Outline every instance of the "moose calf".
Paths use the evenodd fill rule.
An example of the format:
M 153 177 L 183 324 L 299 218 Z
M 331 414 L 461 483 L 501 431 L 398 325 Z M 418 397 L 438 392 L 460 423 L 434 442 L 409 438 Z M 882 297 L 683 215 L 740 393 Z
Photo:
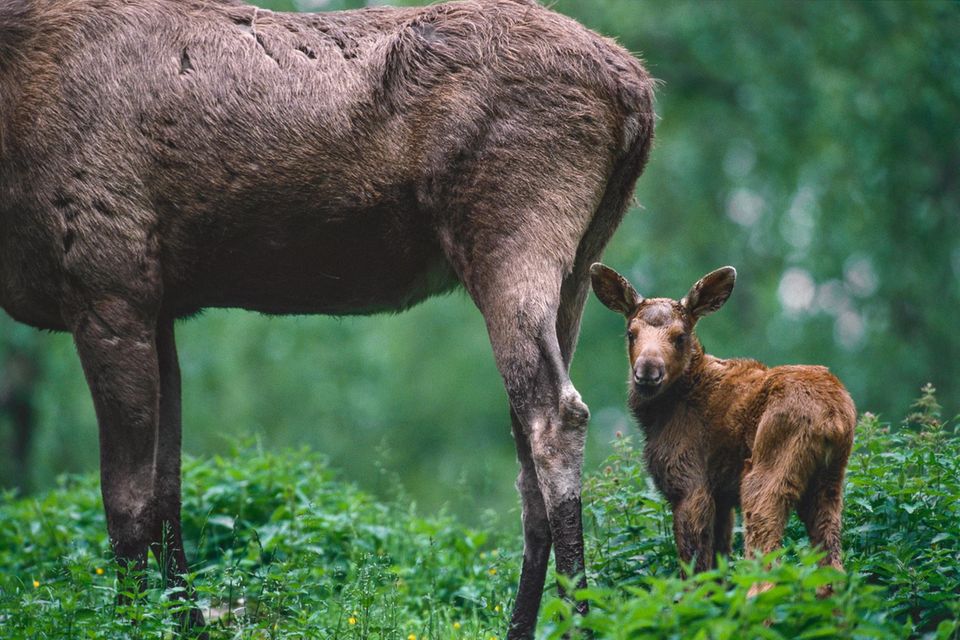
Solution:
M 598 262 L 591 267 L 592 287 L 605 306 L 626 316 L 631 370 L 629 405 L 646 436 L 644 459 L 657 487 L 670 502 L 674 516 L 674 532 L 680 558 L 685 563 L 695 558 L 695 571 L 712 568 L 716 553 L 730 554 L 734 506 L 742 504 L 747 554 L 766 553 L 778 548 L 791 509 L 797 509 L 813 543 L 827 552 L 821 563 L 842 570 L 840 540 L 843 477 L 852 444 L 856 414 L 852 400 L 838 379 L 821 366 L 765 366 L 757 361 L 741 359 L 723 360 L 706 354 L 693 331 L 698 319 L 722 307 L 733 289 L 737 271 L 728 266 L 702 277 L 680 301 L 662 298 L 644 299 L 623 276 Z

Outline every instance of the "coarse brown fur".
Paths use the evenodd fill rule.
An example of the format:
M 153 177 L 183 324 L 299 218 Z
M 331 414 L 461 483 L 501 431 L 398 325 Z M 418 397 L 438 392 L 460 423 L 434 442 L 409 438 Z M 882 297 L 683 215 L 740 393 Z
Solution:
M 821 562 L 842 570 L 840 539 L 843 477 L 852 445 L 856 415 L 854 404 L 839 380 L 821 366 L 781 366 L 769 368 L 753 360 L 716 358 L 705 353 L 693 330 L 698 319 L 722 307 L 734 287 L 735 271 L 728 267 L 712 272 L 696 283 L 682 300 L 643 299 L 623 277 L 599 263 L 591 269 L 594 291 L 606 306 L 626 316 L 631 374 L 629 405 L 646 436 L 644 456 L 652 478 L 673 508 L 675 539 L 682 562 L 694 561 L 697 572 L 713 567 L 716 553 L 730 554 L 734 506 L 742 506 L 747 554 L 767 553 L 779 547 L 789 513 L 795 508 L 806 526 L 811 541 L 827 554 Z
M 143 564 L 147 549 L 168 545 L 171 575 L 187 570 L 180 533 L 180 384 L 173 321 L 207 307 L 238 307 L 270 313 L 358 314 L 401 309 L 462 284 L 484 315 L 497 363 L 507 388 L 519 461 L 526 550 L 510 636 L 532 635 L 552 543 L 559 572 L 570 576 L 584 572 L 579 483 L 588 411 L 567 376 L 588 288 L 588 270 L 621 220 L 648 155 L 653 135 L 652 81 L 638 61 L 619 46 L 530 1 L 468 0 L 419 8 L 379 8 L 323 14 L 274 13 L 228 0 L 8 0 L 0 5 L 0 306 L 22 323 L 72 332 L 95 403 L 100 428 L 102 488 L 110 536 L 119 559 Z

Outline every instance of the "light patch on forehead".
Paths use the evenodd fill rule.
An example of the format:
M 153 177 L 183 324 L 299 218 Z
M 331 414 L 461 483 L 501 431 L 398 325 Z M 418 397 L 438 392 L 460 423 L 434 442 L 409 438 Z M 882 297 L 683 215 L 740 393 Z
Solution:
M 659 327 L 671 324 L 682 318 L 678 303 L 668 299 L 654 299 L 645 301 L 637 311 L 636 318 L 647 325 Z

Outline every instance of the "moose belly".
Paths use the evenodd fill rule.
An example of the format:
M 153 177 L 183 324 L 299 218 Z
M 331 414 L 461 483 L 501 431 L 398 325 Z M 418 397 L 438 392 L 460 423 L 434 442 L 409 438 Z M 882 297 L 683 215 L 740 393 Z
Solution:
M 428 234 L 416 232 L 416 225 L 401 224 L 396 216 L 374 210 L 352 213 L 332 219 L 321 212 L 310 216 L 272 216 L 257 223 L 216 230 L 213 239 L 206 242 L 200 256 L 185 260 L 183 256 L 174 256 L 167 262 L 182 267 L 173 271 L 174 282 L 167 287 L 168 304 L 181 316 L 205 307 L 237 307 L 273 314 L 295 314 L 318 313 L 339 315 L 362 314 L 405 309 L 432 295 L 449 290 L 457 284 L 456 277 L 437 244 Z

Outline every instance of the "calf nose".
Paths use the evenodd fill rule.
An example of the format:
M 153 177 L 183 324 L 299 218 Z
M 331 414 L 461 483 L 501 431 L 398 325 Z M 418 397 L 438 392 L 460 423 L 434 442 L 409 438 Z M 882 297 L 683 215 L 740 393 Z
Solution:
M 664 377 L 665 373 L 665 362 L 660 358 L 644 358 L 638 360 L 634 368 L 634 381 L 638 384 L 648 386 L 655 386 L 660 384 Z

